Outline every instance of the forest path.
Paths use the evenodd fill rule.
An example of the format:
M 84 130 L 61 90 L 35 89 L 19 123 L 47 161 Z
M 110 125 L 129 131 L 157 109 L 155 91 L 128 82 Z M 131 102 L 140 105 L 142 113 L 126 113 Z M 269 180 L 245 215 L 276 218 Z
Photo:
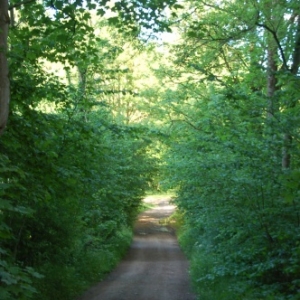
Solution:
M 86 292 L 79 300 L 193 300 L 197 298 L 190 291 L 188 271 L 188 263 L 178 245 L 174 231 L 171 227 L 162 225 L 164 219 L 171 215 L 175 207 L 169 203 L 171 197 L 153 196 L 145 199 L 144 201 L 149 204 L 155 205 L 155 207 L 140 214 L 134 229 L 134 239 L 128 253 L 124 259 L 112 273 L 103 281 Z

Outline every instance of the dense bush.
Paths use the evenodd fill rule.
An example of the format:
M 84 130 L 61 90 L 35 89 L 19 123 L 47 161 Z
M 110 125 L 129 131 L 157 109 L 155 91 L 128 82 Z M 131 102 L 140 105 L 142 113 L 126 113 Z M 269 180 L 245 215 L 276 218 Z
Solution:
M 159 75 L 165 80 L 167 89 L 161 92 L 161 104 L 169 114 L 165 121 L 170 138 L 168 142 L 169 148 L 166 158 L 166 178 L 170 178 L 171 186 L 177 190 L 176 202 L 184 221 L 180 237 L 181 243 L 191 259 L 191 274 L 200 299 L 298 299 L 300 287 L 299 266 L 300 255 L 299 180 L 299 56 L 299 10 L 296 1 L 285 2 L 264 0 L 256 2 L 223 1 L 217 4 L 213 1 L 187 1 L 182 13 L 184 21 L 176 29 L 182 39 L 170 49 L 170 57 L 175 65 L 167 64 L 161 68 Z M 288 18 L 295 13 L 297 18 Z
M 191 272 L 196 289 L 202 299 L 297 299 L 299 290 L 299 267 L 300 253 L 299 218 L 298 165 L 299 159 L 296 146 L 292 151 L 294 171 L 281 169 L 281 153 L 277 147 L 282 147 L 281 141 L 274 141 L 275 132 L 281 129 L 273 127 L 273 138 L 261 131 L 253 131 L 256 125 L 264 121 L 259 116 L 246 118 L 245 112 L 235 108 L 233 102 L 222 95 L 227 90 L 214 90 L 214 94 L 199 101 L 189 115 L 191 119 L 198 119 L 197 126 L 202 129 L 196 130 L 187 124 L 172 125 L 177 139 L 171 147 L 168 156 L 167 174 L 177 189 L 178 196 L 175 202 L 183 215 L 185 222 L 181 230 L 180 241 L 191 260 Z M 251 104 L 252 109 L 260 109 L 260 100 L 257 96 Z M 209 100 L 216 103 L 205 102 Z M 294 135 L 298 134 L 295 130 Z
M 24 299 L 29 296 L 34 286 L 38 290 L 37 300 L 43 292 L 43 299 L 71 299 L 78 291 L 78 287 L 85 288 L 92 282 L 100 278 L 117 262 L 130 242 L 130 229 L 151 176 L 151 169 L 154 165 L 147 159 L 146 143 L 134 135 L 135 128 L 128 129 L 117 126 L 110 128 L 94 123 L 83 123 L 77 118 L 68 121 L 63 115 L 47 114 L 31 110 L 29 116 L 14 114 L 10 120 L 10 127 L 1 141 L 2 160 L 1 174 L 3 187 L 1 196 L 2 224 L 1 230 L 4 241 L 1 249 L 3 258 L 10 257 L 8 261 L 4 260 L 2 268 L 3 288 L 3 299 L 9 299 L 21 290 L 23 280 L 30 287 L 29 291 L 25 291 Z M 29 276 L 40 278 L 43 273 L 42 284 L 38 281 L 31 287 Z M 5 279 L 5 275 L 15 265 L 16 279 L 10 276 Z M 35 125 L 26 127 L 33 119 Z M 18 294 L 18 300 L 24 297 Z

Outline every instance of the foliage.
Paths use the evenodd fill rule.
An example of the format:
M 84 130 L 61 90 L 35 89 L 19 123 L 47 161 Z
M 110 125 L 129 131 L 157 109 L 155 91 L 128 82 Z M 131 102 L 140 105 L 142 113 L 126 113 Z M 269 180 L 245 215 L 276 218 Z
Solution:
M 189 1 L 183 15 L 183 21 L 181 25 L 183 43 L 173 47 L 174 67 L 165 66 L 163 71 L 171 80 L 159 104 L 167 107 L 169 121 L 165 120 L 170 136 L 168 143 L 170 147 L 167 156 L 166 175 L 170 180 L 169 185 L 176 187 L 178 196 L 176 202 L 184 220 L 180 240 L 191 260 L 191 271 L 195 288 L 201 299 L 297 299 L 299 290 L 299 186 L 297 182 L 299 171 L 299 148 L 297 142 L 299 138 L 298 109 L 299 90 L 296 90 L 293 82 L 297 81 L 292 66 L 298 62 L 283 59 L 297 53 L 297 26 L 299 19 L 289 19 L 290 14 L 299 12 L 294 6 L 297 1 L 287 3 L 279 2 L 270 11 L 268 1 L 260 1 L 256 4 L 247 3 L 247 8 L 236 1 L 224 2 L 217 6 L 212 2 L 200 1 Z M 287 155 L 291 160 L 291 165 L 284 163 Z M 274 69 L 270 73 L 272 62 Z
M 0 141 L 0 185 L 0 232 L 1 236 L 0 261 L 1 282 L 0 289 L 1 299 L 73 299 L 112 269 L 125 252 L 131 242 L 131 228 L 139 209 L 141 200 L 157 169 L 152 155 L 150 131 L 146 126 L 127 122 L 119 122 L 114 115 L 115 108 L 109 100 L 106 92 L 110 87 L 109 77 L 119 72 L 118 66 L 112 64 L 124 49 L 117 49 L 108 28 L 106 37 L 96 36 L 90 20 L 91 14 L 79 6 L 55 1 L 49 13 L 48 4 L 32 3 L 20 8 L 10 32 L 11 110 L 8 128 Z M 125 96 L 118 90 L 112 90 L 122 101 Z M 127 74 L 118 73 L 120 80 Z M 107 28 L 107 21 L 100 25 Z

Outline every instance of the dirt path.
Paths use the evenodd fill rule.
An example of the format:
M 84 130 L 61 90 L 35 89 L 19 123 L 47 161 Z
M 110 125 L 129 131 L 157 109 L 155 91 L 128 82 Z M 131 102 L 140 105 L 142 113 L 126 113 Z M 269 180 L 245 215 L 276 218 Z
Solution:
M 135 233 L 132 245 L 127 255 L 115 270 L 105 280 L 86 292 L 79 300 L 193 300 L 197 298 L 190 292 L 188 274 L 187 272 L 188 264 L 179 247 L 172 229 L 160 224 L 160 221 L 170 215 L 175 207 L 169 204 L 169 198 L 155 197 L 149 197 L 144 201 L 155 205 L 154 208 L 146 211 L 140 215 L 135 227 Z

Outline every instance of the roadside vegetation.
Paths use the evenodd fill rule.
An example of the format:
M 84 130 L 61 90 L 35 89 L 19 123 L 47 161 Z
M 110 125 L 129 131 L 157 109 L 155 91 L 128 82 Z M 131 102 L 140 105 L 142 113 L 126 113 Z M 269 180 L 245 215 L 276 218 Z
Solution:
M 108 273 L 122 257 L 130 244 L 132 235 L 132 225 L 139 211 L 144 194 L 155 180 L 158 168 L 152 145 L 153 135 L 148 127 L 138 122 L 143 112 L 137 108 L 138 98 L 138 80 L 142 80 L 139 69 L 134 69 L 131 58 L 135 55 L 137 65 L 147 50 L 142 51 L 140 42 L 129 34 L 122 34 L 106 20 L 92 15 L 80 8 L 58 1 L 53 8 L 36 2 L 15 8 L 15 19 L 10 29 L 9 46 L 10 90 L 11 94 L 10 113 L 7 128 L 0 141 L 0 238 L 0 296 L 1 300 L 22 299 L 64 300 L 73 299 Z
M 161 93 L 161 105 L 167 110 L 170 138 L 165 157 L 166 184 L 177 189 L 176 203 L 183 221 L 179 240 L 190 260 L 191 275 L 195 289 L 201 300 L 263 299 L 278 300 L 299 298 L 300 284 L 300 210 L 299 180 L 300 176 L 299 135 L 299 94 L 300 32 L 299 1 L 222 1 L 217 4 L 213 1 L 189 1 L 182 11 L 182 26 L 176 27 L 181 39 L 170 49 L 173 65 L 166 65 L 161 71 L 169 88 Z

